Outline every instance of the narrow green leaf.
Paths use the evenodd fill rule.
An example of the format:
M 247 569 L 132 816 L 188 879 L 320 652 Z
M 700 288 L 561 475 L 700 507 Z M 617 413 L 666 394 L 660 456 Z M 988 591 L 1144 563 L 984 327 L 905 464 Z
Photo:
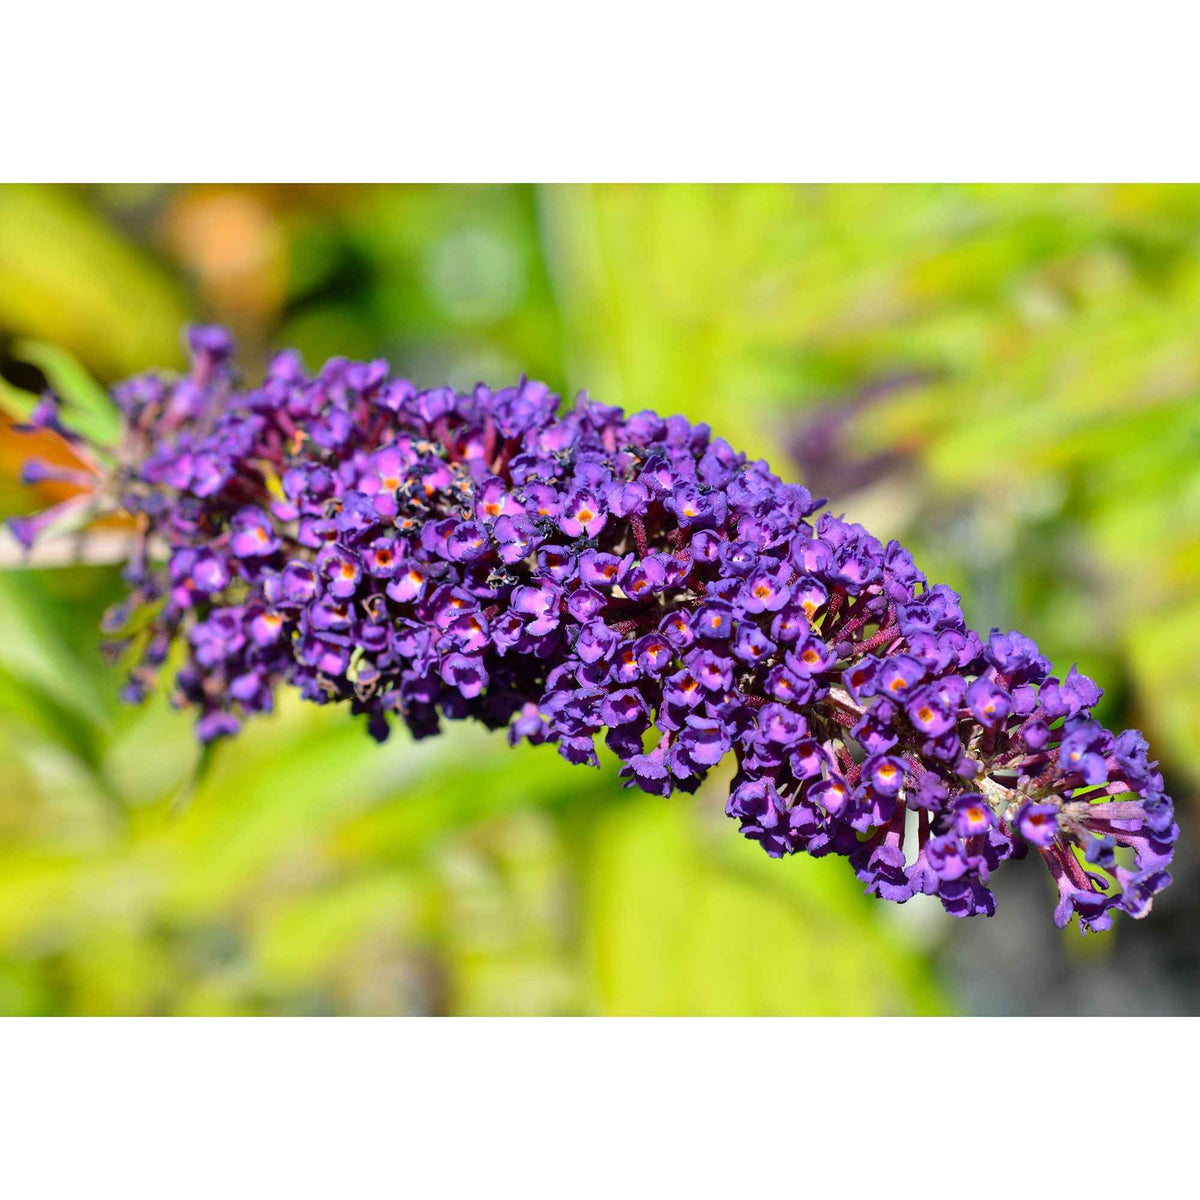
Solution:
M 16 387 L 0 377 L 0 411 L 15 421 L 26 421 L 37 402 L 37 398 L 34 394 Z
M 196 795 L 208 778 L 213 766 L 216 749 L 215 744 L 210 742 L 201 746 L 193 769 L 171 800 L 169 811 L 173 817 L 182 816 L 192 804 Z
M 14 352 L 17 357 L 39 368 L 46 377 L 51 387 L 64 403 L 61 418 L 64 425 L 99 445 L 114 446 L 120 437 L 121 421 L 119 411 L 107 392 L 68 351 L 47 343 L 23 340 L 15 345 Z
M 601 817 L 592 847 L 587 907 L 587 948 L 601 1011 L 615 1015 L 915 1015 L 946 1010 L 917 956 L 881 922 L 877 902 L 862 897 L 850 873 L 828 860 L 769 862 L 747 841 L 713 854 L 697 821 L 676 798 L 668 801 L 639 797 Z

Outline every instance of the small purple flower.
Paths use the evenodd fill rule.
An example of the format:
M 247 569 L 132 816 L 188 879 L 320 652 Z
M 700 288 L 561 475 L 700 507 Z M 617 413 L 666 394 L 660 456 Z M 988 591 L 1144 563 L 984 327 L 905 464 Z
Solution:
M 574 577 L 577 571 L 577 559 L 564 546 L 542 546 L 537 555 L 537 572 L 557 584 L 564 584 Z
M 992 629 L 986 648 L 987 660 L 996 670 L 1010 679 L 1041 678 L 1048 672 L 1048 665 L 1042 657 L 1034 641 L 1015 631 L 1003 636 L 997 629 Z
M 551 583 L 543 582 L 533 586 L 521 586 L 513 589 L 512 598 L 512 607 L 514 611 L 531 618 L 527 626 L 529 632 L 539 636 L 557 628 L 561 591 Z
M 469 562 L 485 557 L 490 553 L 490 541 L 488 531 L 482 523 L 475 521 L 469 521 L 458 524 L 447 539 L 447 553 L 451 559 L 461 562 Z
M 833 818 L 839 819 L 848 814 L 852 799 L 851 792 L 844 779 L 832 774 L 826 778 L 815 783 L 809 788 L 808 797 L 815 803 L 819 805 Z
M 775 644 L 754 624 L 742 621 L 738 626 L 731 649 L 734 656 L 744 663 L 753 664 L 766 660 L 776 648 Z
M 665 499 L 664 506 L 675 518 L 681 528 L 687 528 L 699 522 L 712 519 L 714 509 L 712 500 L 692 484 L 684 484 L 673 489 Z
M 907 874 L 905 857 L 901 848 L 892 842 L 884 840 L 872 853 L 863 876 L 867 893 L 895 903 L 905 903 L 915 892 Z
M 704 697 L 704 689 L 698 680 L 688 670 L 683 669 L 668 677 L 664 683 L 664 699 L 670 704 L 681 707 L 693 707 L 701 703 Z
M 680 736 L 680 743 L 692 761 L 702 767 L 716 766 L 731 748 L 730 736 L 724 724 L 718 719 L 689 715 Z
M 608 695 L 601 706 L 601 714 L 606 725 L 613 726 L 634 725 L 641 729 L 645 728 L 649 721 L 649 715 L 643 698 L 640 692 L 633 688 L 626 688 Z
M 230 358 L 234 351 L 233 339 L 227 330 L 218 325 L 190 325 L 186 331 L 186 340 L 192 352 L 207 364 L 217 364 Z
M 861 704 L 874 693 L 878 675 L 878 662 L 873 656 L 867 656 L 843 672 L 843 683 L 851 697 L 857 704 Z
M 252 617 L 250 627 L 250 636 L 256 645 L 265 647 L 276 643 L 281 636 L 284 624 L 284 617 L 281 613 L 269 610 L 263 610 L 258 612 Z
M 317 595 L 318 585 L 316 573 L 311 564 L 291 560 L 284 568 L 281 579 L 282 596 L 286 601 L 297 604 L 305 604 Z
M 770 781 L 766 779 L 754 779 L 742 782 L 731 791 L 726 806 L 727 815 L 741 817 L 750 820 L 760 820 L 765 816 L 771 825 L 778 821 L 779 815 L 786 807 Z
M 792 651 L 788 652 L 785 658 L 788 668 L 803 679 L 828 671 L 838 659 L 836 653 L 817 637 L 811 634 L 801 640 Z
M 674 649 L 679 650 L 687 649 L 694 641 L 696 637 L 692 615 L 685 610 L 677 610 L 668 614 L 662 619 L 659 628 L 663 636 Z
M 459 651 L 466 654 L 474 654 L 482 651 L 488 646 L 490 641 L 487 621 L 480 613 L 468 612 L 460 616 L 450 623 L 446 631 L 446 640 L 454 644 Z
M 231 523 L 230 550 L 239 557 L 256 557 L 269 555 L 279 549 L 281 542 L 275 534 L 270 520 L 261 510 L 251 507 L 244 507 L 234 514 Z
M 638 665 L 647 675 L 658 676 L 669 667 L 673 658 L 673 649 L 664 637 L 657 634 L 646 634 L 634 644 L 634 651 Z
M 575 652 L 584 663 L 593 663 L 611 658 L 615 651 L 619 636 L 602 621 L 593 620 L 581 628 L 575 646 Z
M 666 569 L 662 561 L 655 558 L 647 558 L 623 573 L 621 580 L 622 590 L 632 599 L 644 599 L 661 590 L 666 582 Z
M 694 628 L 702 637 L 716 639 L 727 639 L 732 635 L 733 611 L 729 604 L 718 601 L 710 601 L 700 606 L 696 613 Z
M 605 525 L 607 518 L 600 500 L 593 491 L 582 490 L 571 496 L 565 504 L 558 522 L 560 529 L 571 538 L 583 536 L 596 537 Z
M 955 827 L 959 835 L 964 838 L 979 836 L 985 834 L 995 826 L 995 817 L 992 809 L 981 795 L 971 793 L 962 795 L 954 804 Z
M 604 611 L 606 603 L 604 595 L 594 589 L 585 586 L 576 589 L 569 594 L 567 601 L 567 609 L 571 616 L 583 623 L 589 622 L 598 616 Z
M 739 592 L 740 602 L 747 613 L 776 612 L 785 606 L 791 597 L 791 590 L 786 581 L 791 572 L 787 564 L 783 564 L 773 570 L 762 568 L 754 570 L 747 578 Z
M 1107 782 L 1107 767 L 1105 759 L 1106 734 L 1096 721 L 1076 719 L 1065 725 L 1059 749 L 1059 765 L 1063 771 L 1080 774 L 1090 787 Z
M 478 696 L 488 684 L 489 677 L 481 659 L 477 656 L 460 653 L 451 653 L 441 665 L 441 674 L 444 681 L 452 687 L 456 688 L 462 697 L 469 700 Z
M 542 541 L 541 537 L 532 521 L 524 516 L 511 517 L 506 515 L 500 517 L 493 527 L 493 534 L 501 561 L 510 566 L 522 561 L 535 551 Z
M 925 674 L 925 670 L 917 660 L 905 655 L 897 655 L 884 660 L 879 668 L 877 689 L 880 694 L 901 700 L 921 681 Z
M 828 592 L 825 586 L 818 580 L 809 578 L 798 584 L 793 593 L 793 599 L 810 623 L 814 621 L 815 617 L 828 600 Z
M 830 765 L 828 755 L 818 742 L 812 738 L 805 738 L 799 742 L 788 757 L 788 765 L 793 776 L 800 781 L 816 778 Z
M 241 723 L 233 714 L 218 710 L 214 710 L 207 713 L 196 722 L 196 737 L 203 744 L 208 744 L 222 737 L 233 737 L 240 731 Z
M 1035 845 L 1045 847 L 1052 843 L 1058 832 L 1057 809 L 1056 805 L 1028 802 L 1020 807 L 1017 817 L 1017 827 L 1025 840 Z
M 317 560 L 320 573 L 330 594 L 337 598 L 342 599 L 354 596 L 363 573 L 355 557 L 347 550 L 328 550 L 321 553 Z
M 783 664 L 776 664 L 767 674 L 765 681 L 765 690 L 768 695 L 782 702 L 800 705 L 808 702 L 812 695 L 814 688 L 811 679 L 798 675 Z
M 511 517 L 522 512 L 522 507 L 500 478 L 492 477 L 482 483 L 476 492 L 475 515 L 479 520 L 489 522 L 505 516 Z
M 224 559 L 212 552 L 202 551 L 196 558 L 191 570 L 191 577 L 197 590 L 209 594 L 222 591 L 230 583 L 230 573 Z
M 578 560 L 580 578 L 586 586 L 601 588 L 611 588 L 632 564 L 632 556 L 628 556 L 624 561 L 616 555 L 587 549 Z
M 897 796 L 905 778 L 905 763 L 894 756 L 884 755 L 874 755 L 863 764 L 862 775 L 879 795 L 890 797 Z
M 925 848 L 925 857 L 930 869 L 941 881 L 954 881 L 959 879 L 971 869 L 971 864 L 957 832 L 952 831 L 939 837 L 931 839 Z
M 428 587 L 428 572 L 419 562 L 408 560 L 399 565 L 387 585 L 386 594 L 398 603 L 405 604 L 421 599 L 425 594 Z
M 987 677 L 981 676 L 970 685 L 966 692 L 966 701 L 976 719 L 987 728 L 994 729 L 1005 722 L 1012 710 L 1012 696 Z
M 363 558 L 366 571 L 377 578 L 390 579 L 396 576 L 402 566 L 397 541 L 389 538 L 381 538 L 373 540 L 366 549 Z
M 807 732 L 807 722 L 802 714 L 784 705 L 777 703 L 770 703 L 759 711 L 757 724 L 764 738 L 784 748 L 794 746 Z
M 941 737 L 954 727 L 956 723 L 954 710 L 934 688 L 923 687 L 912 693 L 905 705 L 905 710 L 913 727 L 922 733 L 934 738 Z

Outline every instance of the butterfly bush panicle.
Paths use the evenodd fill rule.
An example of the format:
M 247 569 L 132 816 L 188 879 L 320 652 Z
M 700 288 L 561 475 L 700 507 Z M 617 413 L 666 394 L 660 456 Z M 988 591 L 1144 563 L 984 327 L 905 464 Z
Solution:
M 116 633 L 136 610 L 153 615 L 139 632 L 127 698 L 143 699 L 176 641 L 187 646 L 174 700 L 197 709 L 201 741 L 234 735 L 247 715 L 269 711 L 280 683 L 316 703 L 347 702 L 381 741 L 398 719 L 418 738 L 438 733 L 440 720 L 472 718 L 518 742 L 553 743 L 569 762 L 597 765 L 597 737 L 620 758 L 625 783 L 661 796 L 692 791 L 730 754 L 737 763 L 725 810 L 768 855 L 843 855 L 873 896 L 902 903 L 918 893 L 936 896 L 954 917 L 994 912 L 989 876 L 1002 861 L 1034 852 L 1045 861 L 1059 893 L 1055 922 L 1106 930 L 1118 910 L 1140 918 L 1166 884 L 1177 828 L 1162 779 L 1136 730 L 1113 736 L 1090 715 L 1102 691 L 1074 668 L 1060 678 L 1028 637 L 994 630 L 985 641 L 967 627 L 955 592 L 927 582 L 906 549 L 819 509 L 805 487 L 787 483 L 698 424 L 645 411 L 630 416 L 583 396 L 566 412 L 543 383 L 423 391 L 388 374 L 387 363 L 332 360 L 311 378 L 291 351 L 276 356 L 258 387 L 238 385 L 228 334 L 209 326 L 191 330 L 192 370 L 181 380 L 146 374 L 115 389 L 126 430 L 109 487 L 139 524 L 139 545 L 126 567 L 129 599 L 107 618 Z M 43 405 L 35 423 L 56 426 L 53 405 Z

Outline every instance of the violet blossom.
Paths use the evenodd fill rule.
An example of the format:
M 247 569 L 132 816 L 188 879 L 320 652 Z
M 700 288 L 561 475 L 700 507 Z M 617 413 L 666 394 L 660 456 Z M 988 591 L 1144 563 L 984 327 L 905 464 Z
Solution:
M 1136 730 L 1114 736 L 1090 716 L 1102 690 L 1074 668 L 1060 679 L 1028 637 L 994 630 L 985 641 L 967 627 L 955 592 L 927 582 L 905 549 L 821 509 L 804 486 L 786 483 L 703 426 L 645 411 L 630 415 L 582 396 L 568 409 L 540 382 L 460 393 L 390 378 L 386 363 L 334 359 L 310 377 L 292 352 L 277 355 L 257 386 L 240 386 L 224 330 L 191 329 L 192 371 L 182 380 L 146 374 L 114 389 L 126 431 L 105 490 L 139 522 L 140 537 L 124 573 L 131 592 L 107 627 L 139 608 L 153 614 L 124 649 L 136 658 L 126 697 L 144 699 L 175 642 L 187 659 L 173 684 L 174 703 L 195 708 L 200 741 L 234 736 L 247 716 L 268 711 L 281 684 L 317 703 L 347 703 L 381 741 L 399 720 L 418 738 L 438 733 L 442 719 L 474 719 L 518 742 L 553 743 L 569 762 L 598 765 L 597 737 L 621 760 L 624 784 L 658 795 L 692 791 L 731 753 L 736 765 L 725 810 L 769 856 L 841 854 L 872 895 L 902 903 L 917 894 L 935 895 L 957 917 L 994 912 L 988 878 L 1003 860 L 1037 852 L 1059 891 L 1055 922 L 1103 931 L 1118 911 L 1140 919 L 1164 886 L 1178 830 L 1161 775 Z M 12 523 L 24 543 L 39 535 L 44 522 L 24 517 Z M 35 411 L 34 425 L 61 430 L 53 402 Z

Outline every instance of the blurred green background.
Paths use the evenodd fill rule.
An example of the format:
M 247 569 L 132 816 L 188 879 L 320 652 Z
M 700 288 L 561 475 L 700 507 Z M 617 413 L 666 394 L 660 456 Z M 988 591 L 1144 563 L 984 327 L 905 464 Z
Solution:
M 121 590 L 113 567 L 0 568 L 0 1012 L 11 1014 L 431 1013 L 870 1014 L 1200 1011 L 1200 907 L 1193 833 L 1200 714 L 1200 188 L 1171 186 L 9 187 L 0 198 L 0 387 L 33 388 L 71 368 L 44 348 L 58 346 L 105 384 L 149 366 L 181 366 L 180 326 L 188 319 L 220 319 L 238 332 L 242 366 L 257 371 L 271 347 L 297 346 L 314 367 L 329 355 L 382 356 L 421 385 L 508 382 L 522 372 L 627 408 L 686 413 L 830 497 L 833 509 L 912 546 L 928 575 L 960 590 L 972 626 L 1024 629 L 1064 668 L 1073 661 L 1107 687 L 1101 717 L 1145 730 L 1176 795 L 1185 832 L 1173 887 L 1147 921 L 1086 941 L 1051 926 L 1051 885 L 1038 863 L 1013 864 L 997 878 L 998 917 L 959 924 L 923 897 L 901 908 L 868 900 L 842 861 L 768 860 L 722 816 L 725 778 L 669 802 L 621 791 L 610 759 L 598 774 L 464 727 L 418 747 L 399 734 L 380 750 L 347 715 L 289 703 L 220 750 L 197 787 L 190 716 L 118 704 L 119 677 L 97 655 L 99 613 Z M 30 444 L 5 429 L 0 436 L 0 515 L 36 506 L 16 475 Z

